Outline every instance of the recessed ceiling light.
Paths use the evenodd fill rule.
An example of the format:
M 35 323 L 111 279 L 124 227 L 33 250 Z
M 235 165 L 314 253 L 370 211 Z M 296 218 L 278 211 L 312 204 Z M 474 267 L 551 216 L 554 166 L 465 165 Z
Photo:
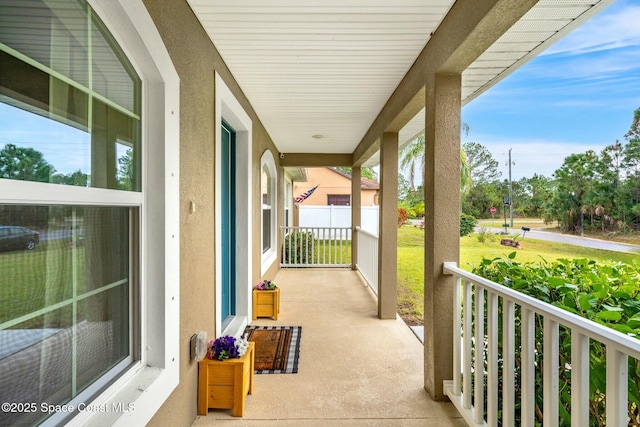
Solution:
M 320 134 L 314 134 L 316 135 L 312 135 L 312 138 L 316 139 L 320 139 L 324 138 L 324 136 Z

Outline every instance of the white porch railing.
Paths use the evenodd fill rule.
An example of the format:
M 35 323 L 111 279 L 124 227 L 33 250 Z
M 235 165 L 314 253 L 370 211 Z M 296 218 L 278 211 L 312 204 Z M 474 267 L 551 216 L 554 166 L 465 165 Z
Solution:
M 282 227 L 284 235 L 281 267 L 351 267 L 351 227 Z
M 356 226 L 356 236 L 358 243 L 358 254 L 356 267 L 366 281 L 377 296 L 378 292 L 378 236 L 371 233 Z
M 521 426 L 534 426 L 535 412 L 535 382 L 536 366 L 535 327 L 536 315 L 543 319 L 543 353 L 537 355 L 542 364 L 544 426 L 559 426 L 559 373 L 561 369 L 571 369 L 571 383 L 567 385 L 571 399 L 571 427 L 589 426 L 589 399 L 590 339 L 606 345 L 606 426 L 627 426 L 628 408 L 628 357 L 640 359 L 640 341 L 594 322 L 460 269 L 455 263 L 444 263 L 443 273 L 457 277 L 454 295 L 454 316 L 453 381 L 444 381 L 444 391 L 470 425 L 498 426 L 498 407 L 502 408 L 502 426 L 514 426 L 516 403 L 520 403 Z M 559 325 L 571 330 L 571 366 L 559 366 Z M 515 352 L 516 333 L 519 333 L 521 345 L 520 384 L 515 384 Z M 501 305 L 503 318 L 502 359 L 498 360 L 498 337 L 499 305 Z M 521 331 L 515 331 L 515 307 L 520 307 Z M 502 367 L 501 397 L 499 400 L 498 383 L 499 363 Z M 520 402 L 515 402 L 515 390 L 519 385 L 521 394 Z M 474 343 L 483 343 L 482 348 L 474 347 Z M 480 351 L 472 358 L 472 352 Z

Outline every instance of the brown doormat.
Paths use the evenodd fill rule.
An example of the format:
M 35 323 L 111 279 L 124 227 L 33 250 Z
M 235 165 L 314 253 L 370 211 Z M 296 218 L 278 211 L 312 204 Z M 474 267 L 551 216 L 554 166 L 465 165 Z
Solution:
M 298 373 L 298 365 L 301 331 L 301 326 L 248 326 L 245 331 L 248 341 L 255 341 L 255 373 L 259 374 Z

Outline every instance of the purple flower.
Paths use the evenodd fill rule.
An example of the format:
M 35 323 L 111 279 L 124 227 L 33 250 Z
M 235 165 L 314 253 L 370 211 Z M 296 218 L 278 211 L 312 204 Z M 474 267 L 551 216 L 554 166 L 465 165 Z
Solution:
M 240 356 L 236 342 L 236 338 L 232 336 L 223 336 L 209 342 L 208 358 L 212 359 L 223 360 L 231 358 L 236 358 Z
M 269 280 L 265 280 L 261 282 L 256 286 L 257 291 L 258 290 L 273 290 L 277 287 L 275 283 Z

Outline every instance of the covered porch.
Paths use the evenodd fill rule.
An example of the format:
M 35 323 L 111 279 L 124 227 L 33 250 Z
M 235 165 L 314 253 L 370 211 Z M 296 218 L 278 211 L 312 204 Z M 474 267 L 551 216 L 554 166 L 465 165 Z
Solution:
M 281 269 L 274 279 L 281 289 L 281 311 L 278 321 L 259 319 L 252 325 L 274 325 L 303 326 L 298 374 L 272 374 L 256 375 L 254 394 L 247 397 L 245 413 L 241 421 L 245 426 L 294 425 L 330 425 L 441 426 L 462 426 L 466 424 L 452 403 L 433 401 L 424 388 L 423 345 L 401 318 L 379 320 L 376 296 L 356 271 L 345 269 Z M 226 425 L 237 425 L 239 419 L 231 417 L 231 410 L 210 410 L 207 416 L 198 416 L 193 426 Z

